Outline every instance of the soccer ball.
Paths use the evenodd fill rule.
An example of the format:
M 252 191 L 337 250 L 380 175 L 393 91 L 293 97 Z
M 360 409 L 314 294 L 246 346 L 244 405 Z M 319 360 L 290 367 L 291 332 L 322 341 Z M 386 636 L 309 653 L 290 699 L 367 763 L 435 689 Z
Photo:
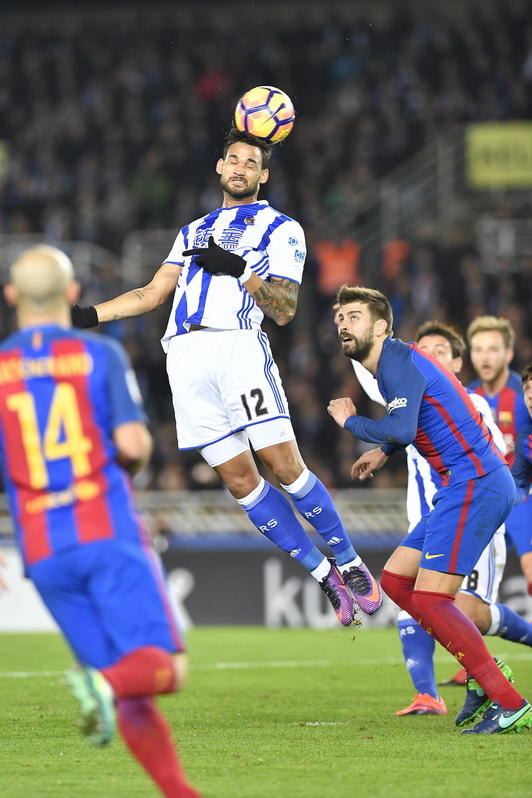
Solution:
M 246 132 L 256 138 L 268 143 L 274 144 L 286 138 L 292 129 L 295 116 L 295 112 L 292 102 L 286 93 L 274 87 L 268 86 L 259 86 L 248 91 L 239 100 L 235 110 L 234 118 L 236 127 L 242 132 Z

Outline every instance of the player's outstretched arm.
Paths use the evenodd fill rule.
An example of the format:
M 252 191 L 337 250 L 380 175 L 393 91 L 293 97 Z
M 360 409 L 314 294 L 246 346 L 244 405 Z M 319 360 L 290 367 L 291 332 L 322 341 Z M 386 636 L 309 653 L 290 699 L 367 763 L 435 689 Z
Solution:
M 72 318 L 74 326 L 85 327 L 95 326 L 99 323 L 122 319 L 143 314 L 156 309 L 165 302 L 168 297 L 175 289 L 182 268 L 181 264 L 165 263 L 156 273 L 150 283 L 141 288 L 134 289 L 113 299 L 90 308 L 82 308 L 73 305 Z
M 182 266 L 177 264 L 165 263 L 156 273 L 150 283 L 143 287 L 132 290 L 114 299 L 95 306 L 98 314 L 99 322 L 103 322 L 127 318 L 145 313 L 156 309 L 165 302 L 169 295 L 175 290 Z

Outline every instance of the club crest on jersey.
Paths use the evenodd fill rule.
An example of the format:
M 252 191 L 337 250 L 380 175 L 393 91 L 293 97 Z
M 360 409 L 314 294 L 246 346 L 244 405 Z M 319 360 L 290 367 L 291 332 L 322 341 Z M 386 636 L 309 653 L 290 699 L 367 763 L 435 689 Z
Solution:
M 510 411 L 500 411 L 498 414 L 498 426 L 509 426 L 513 425 L 513 413 Z
M 394 410 L 403 407 L 407 406 L 407 397 L 397 397 L 391 401 L 388 405 L 388 413 L 390 413 Z

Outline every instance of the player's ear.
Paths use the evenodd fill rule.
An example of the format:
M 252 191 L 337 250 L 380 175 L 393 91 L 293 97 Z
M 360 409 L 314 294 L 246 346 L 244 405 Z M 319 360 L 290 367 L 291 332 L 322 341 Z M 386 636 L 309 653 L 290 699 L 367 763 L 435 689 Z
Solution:
M 216 170 L 217 174 L 221 175 L 222 174 L 224 161 L 221 157 L 217 162 L 216 166 Z
M 514 359 L 515 353 L 513 348 L 509 348 L 506 350 L 506 354 L 505 361 L 506 365 L 509 365 L 512 361 Z
M 7 302 L 11 306 L 16 306 L 17 299 L 18 295 L 17 290 L 12 283 L 8 283 L 4 286 L 3 293 L 4 291 L 4 296 Z
M 259 183 L 262 184 L 266 183 L 269 177 L 269 169 L 263 169 L 261 172 L 260 178 L 259 179 Z
M 69 283 L 66 289 L 66 297 L 69 305 L 75 304 L 78 300 L 81 292 L 81 286 L 79 282 L 74 280 Z
M 453 374 L 458 374 L 461 370 L 463 366 L 463 359 L 460 357 L 455 357 L 457 358 L 453 358 Z
M 375 326 L 374 328 L 376 332 L 379 336 L 387 336 L 387 330 L 388 326 L 387 321 L 383 319 L 380 319 L 375 322 Z

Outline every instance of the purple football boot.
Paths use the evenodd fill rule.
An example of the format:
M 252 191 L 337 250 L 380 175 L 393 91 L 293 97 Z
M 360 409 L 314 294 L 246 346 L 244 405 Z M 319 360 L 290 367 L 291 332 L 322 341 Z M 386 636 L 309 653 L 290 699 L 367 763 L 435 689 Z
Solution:
M 354 599 L 351 593 L 347 588 L 340 572 L 334 560 L 328 559 L 331 565 L 329 573 L 324 579 L 319 582 L 320 588 L 324 591 L 332 605 L 339 620 L 344 626 L 348 626 L 353 622 L 356 611 L 356 607 Z
M 353 566 L 348 570 L 343 572 L 342 576 L 345 584 L 360 608 L 363 612 L 370 615 L 376 612 L 380 608 L 383 599 L 381 590 L 379 584 L 373 577 L 365 565 L 361 563 L 357 566 Z

